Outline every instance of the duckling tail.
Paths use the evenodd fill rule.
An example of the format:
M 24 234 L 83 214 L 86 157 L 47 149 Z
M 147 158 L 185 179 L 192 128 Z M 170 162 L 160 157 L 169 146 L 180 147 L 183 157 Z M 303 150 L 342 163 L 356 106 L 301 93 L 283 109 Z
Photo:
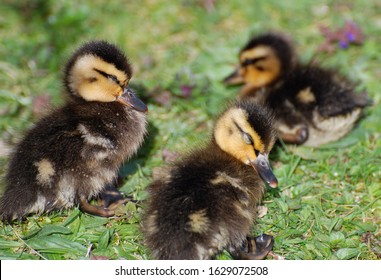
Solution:
M 369 97 L 366 89 L 361 92 L 361 93 L 356 95 L 355 102 L 357 106 L 361 107 L 372 106 L 373 104 L 373 100 Z

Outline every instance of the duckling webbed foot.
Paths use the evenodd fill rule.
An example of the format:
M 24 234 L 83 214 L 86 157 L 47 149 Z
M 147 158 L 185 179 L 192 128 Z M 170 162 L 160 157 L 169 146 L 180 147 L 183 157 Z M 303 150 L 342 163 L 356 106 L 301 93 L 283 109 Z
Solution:
M 123 205 L 130 201 L 136 203 L 137 201 L 132 199 L 132 197 L 128 196 L 123 196 L 123 194 L 117 190 L 117 188 L 112 184 L 108 184 L 99 196 L 100 200 L 98 205 L 93 205 L 88 202 L 86 198 L 82 197 L 80 200 L 80 207 L 81 211 L 94 215 L 98 216 L 107 217 L 111 217 L 115 215 L 115 210 L 121 205 Z
M 128 203 L 126 202 L 131 202 L 135 203 L 138 201 L 134 200 L 133 200 L 131 196 L 125 196 L 120 192 L 117 189 L 113 184 L 108 184 L 100 195 L 100 201 L 101 199 L 100 205 L 111 210 L 114 210 L 121 205 Z
M 248 236 L 246 240 L 243 244 L 241 250 L 242 251 L 234 252 L 233 255 L 234 257 L 239 259 L 248 260 L 259 260 L 264 259 L 271 250 L 273 247 L 274 243 L 274 239 L 271 235 L 263 234 L 254 238 Z

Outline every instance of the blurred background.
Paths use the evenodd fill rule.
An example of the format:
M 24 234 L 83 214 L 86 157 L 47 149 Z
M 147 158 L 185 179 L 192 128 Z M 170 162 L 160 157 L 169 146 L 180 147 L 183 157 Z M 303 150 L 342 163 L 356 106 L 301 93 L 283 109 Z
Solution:
M 0 177 L 4 175 L 9 153 L 27 128 L 47 112 L 47 108 L 62 104 L 62 70 L 71 53 L 84 42 L 93 39 L 103 39 L 119 45 L 126 53 L 133 65 L 134 73 L 131 84 L 149 107 L 149 135 L 138 155 L 121 169 L 121 175 L 124 179 L 122 190 L 138 199 L 146 198 L 145 188 L 149 183 L 156 168 L 176 158 L 180 152 L 203 143 L 209 135 L 215 117 L 238 92 L 238 88 L 226 88 L 221 81 L 237 64 L 239 51 L 252 35 L 267 31 L 280 31 L 292 37 L 302 61 L 307 62 L 313 60 L 336 69 L 358 83 L 360 89 L 368 92 L 374 103 L 353 133 L 339 142 L 318 151 L 308 149 L 279 146 L 273 153 L 273 166 L 280 182 L 280 190 L 268 194 L 264 204 L 269 213 L 259 221 L 255 231 L 276 235 L 275 258 L 304 259 L 334 258 L 345 259 L 372 259 L 381 257 L 380 225 L 381 217 L 380 155 L 381 117 L 380 103 L 381 5 L 379 0 L 327 1 L 280 1 L 276 0 L 256 1 L 182 0 L 178 1 L 156 0 L 105 1 L 101 0 L 67 1 L 39 0 L 22 1 L 1 0 L 0 8 Z M 30 234 L 52 225 L 66 227 L 71 231 L 47 231 L 50 238 L 56 236 L 76 242 L 83 247 L 93 246 L 93 255 L 108 258 L 150 258 L 141 243 L 139 230 L 140 212 L 132 205 L 127 205 L 128 215 L 114 221 L 82 215 L 77 209 L 41 216 L 32 216 L 26 225 L 13 228 L 4 227 L 0 233 L 0 258 L 42 258 L 21 242 L 37 236 Z M 323 30 L 335 31 L 350 23 L 355 23 L 365 36 L 357 46 L 338 41 L 330 42 Z M 78 259 L 85 256 L 82 249 L 66 252 L 64 244 L 51 253 L 52 244 L 42 244 L 34 238 L 36 248 L 46 248 L 42 257 Z M 0 189 L 5 187 L 1 178 Z

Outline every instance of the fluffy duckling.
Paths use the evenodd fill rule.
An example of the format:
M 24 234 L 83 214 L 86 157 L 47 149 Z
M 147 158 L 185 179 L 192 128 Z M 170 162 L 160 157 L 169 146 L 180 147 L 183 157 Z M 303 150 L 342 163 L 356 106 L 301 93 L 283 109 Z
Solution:
M 253 240 L 247 237 L 251 232 L 256 214 L 256 207 L 263 197 L 266 182 L 273 187 L 277 187 L 277 180 L 272 172 L 268 159 L 268 155 L 276 139 L 272 124 L 272 117 L 264 108 L 253 103 L 254 102 L 238 102 L 226 110 L 219 118 L 214 127 L 213 138 L 206 147 L 192 152 L 171 166 L 163 176 L 152 183 L 148 188 L 150 194 L 143 219 L 142 230 L 145 236 L 146 244 L 156 259 L 209 259 L 224 248 L 230 251 L 234 257 L 246 259 L 263 259 L 271 249 L 273 244 L 273 238 L 267 235 L 263 235 Z
M 282 35 L 269 33 L 252 38 L 239 54 L 240 64 L 239 68 L 223 80 L 227 84 L 244 84 L 239 95 L 239 99 L 252 98 L 260 104 L 266 104 L 273 110 L 276 116 L 276 122 L 275 126 L 279 133 L 279 137 L 286 143 L 300 144 L 316 147 L 339 139 L 348 133 L 360 117 L 363 108 L 370 103 L 366 94 L 357 94 L 354 89 L 355 85 L 345 78 L 334 71 L 314 65 L 303 65 L 298 62 L 291 42 Z
M 81 210 L 96 215 L 108 217 L 114 214 L 112 207 L 91 205 L 88 201 L 102 194 L 103 189 L 115 195 L 110 186 L 116 177 L 119 166 L 136 152 L 143 140 L 146 130 L 146 107 L 128 86 L 133 71 L 125 55 L 115 46 L 104 41 L 92 41 L 85 44 L 76 51 L 66 65 L 64 81 L 67 95 L 67 102 L 63 107 L 56 109 L 38 122 L 26 134 L 13 153 L 6 176 L 7 184 L 5 192 L 0 201 L 0 219 L 7 220 L 20 219 L 31 213 L 39 213 L 73 207 L 79 204 Z M 116 194 L 116 199 L 111 204 L 124 199 Z

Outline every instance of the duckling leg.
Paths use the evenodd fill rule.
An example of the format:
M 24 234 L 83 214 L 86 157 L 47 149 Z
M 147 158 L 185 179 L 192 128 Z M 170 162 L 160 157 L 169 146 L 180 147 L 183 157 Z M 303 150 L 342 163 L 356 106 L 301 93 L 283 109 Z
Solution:
M 109 209 L 102 206 L 97 206 L 89 204 L 86 198 L 82 197 L 81 196 L 79 206 L 81 211 L 94 215 L 99 216 L 106 217 L 110 217 L 114 216 L 115 212 L 114 211 Z
M 286 143 L 293 144 L 297 144 L 299 145 L 304 143 L 308 138 L 308 128 L 303 126 L 295 130 L 295 132 L 291 133 L 287 133 L 280 131 L 280 133 L 279 137 Z
M 273 246 L 274 242 L 274 238 L 271 236 L 266 234 L 262 234 L 254 239 L 254 238 L 248 236 L 246 241 L 245 241 L 241 250 L 235 254 L 232 254 L 237 258 L 247 260 L 259 260 L 264 259 L 271 250 Z
M 125 204 L 130 201 L 135 203 L 138 201 L 134 200 L 133 200 L 131 196 L 123 196 L 123 194 L 117 190 L 117 188 L 112 184 L 108 184 L 100 195 L 100 199 L 101 199 L 100 205 L 101 205 L 111 210 L 114 210 L 121 205 Z

